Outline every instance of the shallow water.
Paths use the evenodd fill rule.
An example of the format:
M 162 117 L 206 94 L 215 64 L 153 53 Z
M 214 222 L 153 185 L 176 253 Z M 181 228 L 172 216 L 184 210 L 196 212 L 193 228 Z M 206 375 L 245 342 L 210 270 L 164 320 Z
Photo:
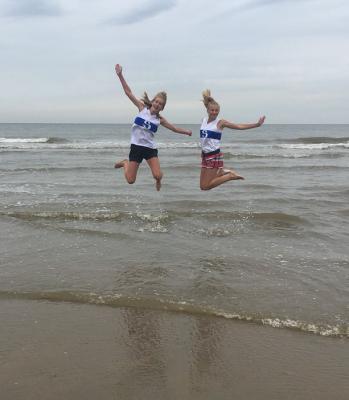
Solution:
M 348 297 L 349 253 L 348 248 L 349 184 L 349 125 L 266 125 L 257 130 L 241 132 L 224 131 L 222 147 L 225 154 L 225 166 L 233 168 L 245 177 L 245 181 L 230 182 L 210 192 L 199 191 L 200 153 L 198 145 L 198 126 L 186 126 L 194 131 L 191 138 L 160 129 L 158 139 L 160 160 L 164 175 L 162 191 L 157 193 L 147 164 L 142 164 L 136 184 L 126 185 L 121 171 L 113 168 L 114 162 L 128 155 L 130 125 L 36 124 L 0 124 L 0 228 L 1 234 L 0 297 L 7 298 L 15 297 L 108 304 L 116 307 L 134 305 L 138 307 L 176 310 L 196 314 L 219 315 L 229 318 L 254 321 L 276 327 L 285 327 L 328 336 L 348 336 Z

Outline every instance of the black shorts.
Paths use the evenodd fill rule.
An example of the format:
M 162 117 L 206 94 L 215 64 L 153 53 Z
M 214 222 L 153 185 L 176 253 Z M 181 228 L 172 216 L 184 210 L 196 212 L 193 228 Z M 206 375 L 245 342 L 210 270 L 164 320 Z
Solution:
M 158 157 L 158 150 L 156 149 L 146 147 L 133 144 L 131 144 L 131 147 L 129 155 L 129 161 L 134 161 L 138 163 L 141 163 L 143 159 L 147 160 L 154 157 Z

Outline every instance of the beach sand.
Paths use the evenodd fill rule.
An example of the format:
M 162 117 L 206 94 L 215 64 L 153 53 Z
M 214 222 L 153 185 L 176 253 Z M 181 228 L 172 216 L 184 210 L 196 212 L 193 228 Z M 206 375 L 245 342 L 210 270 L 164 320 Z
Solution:
M 159 399 L 163 400 L 228 399 L 318 399 L 347 399 L 349 395 L 349 347 L 347 339 L 323 337 L 285 329 L 279 329 L 220 318 L 134 308 L 114 308 L 105 306 L 25 300 L 1 299 L 0 372 L 1 400 L 61 400 Z

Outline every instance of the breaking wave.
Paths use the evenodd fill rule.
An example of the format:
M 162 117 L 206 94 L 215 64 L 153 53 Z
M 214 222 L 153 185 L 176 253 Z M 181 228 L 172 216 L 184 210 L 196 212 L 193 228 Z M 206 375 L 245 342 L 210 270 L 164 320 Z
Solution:
M 327 143 L 297 144 L 285 144 L 275 145 L 274 147 L 283 149 L 310 150 L 324 150 L 336 148 L 341 148 L 348 149 L 349 147 L 349 142 L 341 143 Z
M 298 216 L 279 212 L 262 213 L 252 212 L 234 212 L 216 211 L 212 212 L 191 210 L 185 211 L 166 210 L 159 213 L 146 212 L 118 211 L 103 210 L 99 211 L 95 211 L 20 211 L 16 211 L 0 212 L 0 215 L 26 220 L 45 219 L 78 220 L 118 220 L 122 218 L 132 218 L 136 217 L 144 221 L 150 222 L 161 221 L 185 217 L 203 217 L 209 221 L 210 219 L 217 220 L 231 221 L 236 220 L 249 220 L 262 223 L 277 222 L 287 224 L 305 224 L 309 223 L 306 219 Z
M 43 223 L 48 227 L 71 231 L 85 227 L 90 223 L 97 223 L 92 230 L 84 233 L 102 234 L 109 236 L 115 234 L 105 231 L 104 222 L 114 222 L 108 229 L 116 229 L 115 224 L 121 224 L 130 226 L 131 231 L 159 233 L 168 233 L 173 229 L 179 229 L 191 234 L 210 237 L 226 237 L 256 229 L 283 231 L 290 231 L 308 229 L 311 224 L 304 218 L 294 215 L 282 213 L 226 212 L 222 211 L 210 212 L 187 210 L 164 210 L 160 212 L 134 211 L 118 211 L 99 210 L 95 211 L 14 211 L 0 212 L 0 216 L 9 217 L 24 221 L 35 223 L 39 226 Z M 72 228 L 68 223 L 76 220 L 80 224 Z M 185 225 L 181 222 L 186 219 Z
M 102 141 L 90 141 L 86 140 L 80 141 L 70 141 L 64 138 L 50 137 L 41 137 L 39 138 L 0 138 L 0 149 L 5 150 L 31 150 L 50 149 L 73 150 L 102 150 L 124 148 L 129 148 L 130 144 L 130 140 Z M 197 141 L 179 141 L 177 142 L 158 142 L 157 147 L 162 149 L 191 148 L 199 148 Z
M 307 137 L 291 139 L 279 141 L 279 142 L 283 143 L 314 144 L 334 144 L 349 143 L 349 137 L 328 137 L 324 136 L 326 137 Z
M 163 299 L 156 297 L 131 297 L 120 294 L 100 294 L 92 292 L 57 291 L 37 292 L 18 292 L 2 291 L 0 294 L 0 299 L 16 299 L 59 302 L 64 302 L 123 308 L 128 307 L 183 313 L 195 316 L 217 317 L 268 326 L 274 328 L 283 328 L 328 337 L 349 338 L 349 328 L 347 324 L 332 325 L 320 323 L 302 321 L 295 319 L 275 317 L 266 315 L 245 313 L 240 311 L 234 312 L 217 309 L 211 306 L 196 304 L 191 301 L 183 301 Z

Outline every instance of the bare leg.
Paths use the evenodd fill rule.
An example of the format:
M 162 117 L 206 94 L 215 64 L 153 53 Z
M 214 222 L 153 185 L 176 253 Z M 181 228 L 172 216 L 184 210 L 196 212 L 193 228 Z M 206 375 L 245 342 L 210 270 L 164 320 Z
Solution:
M 234 170 L 219 168 L 217 172 L 217 176 L 221 176 L 229 174 L 232 174 L 236 177 L 233 179 L 244 179 L 243 177 L 237 174 Z
M 156 182 L 156 190 L 159 191 L 160 191 L 161 187 L 161 180 L 163 176 L 163 174 L 160 168 L 160 163 L 158 157 L 153 157 L 149 159 L 148 158 L 147 162 L 150 168 L 151 168 L 152 174 Z
M 127 161 L 129 160 L 125 159 L 124 160 L 117 162 L 114 164 L 114 168 L 116 168 L 116 169 L 124 167 L 125 162 L 129 162 Z
M 209 168 L 201 168 L 200 183 L 200 190 L 209 190 L 222 184 L 228 181 L 233 180 L 244 179 L 243 177 L 237 174 L 233 171 L 218 173 L 218 168 L 207 169 Z
M 138 169 L 140 164 L 134 161 L 129 161 L 126 159 L 119 162 L 115 163 L 114 168 L 124 168 L 124 173 L 126 181 L 130 184 L 133 184 L 136 180 Z
M 231 170 L 220 168 L 219 168 L 217 172 L 217 176 L 222 176 L 230 173 L 231 171 Z

